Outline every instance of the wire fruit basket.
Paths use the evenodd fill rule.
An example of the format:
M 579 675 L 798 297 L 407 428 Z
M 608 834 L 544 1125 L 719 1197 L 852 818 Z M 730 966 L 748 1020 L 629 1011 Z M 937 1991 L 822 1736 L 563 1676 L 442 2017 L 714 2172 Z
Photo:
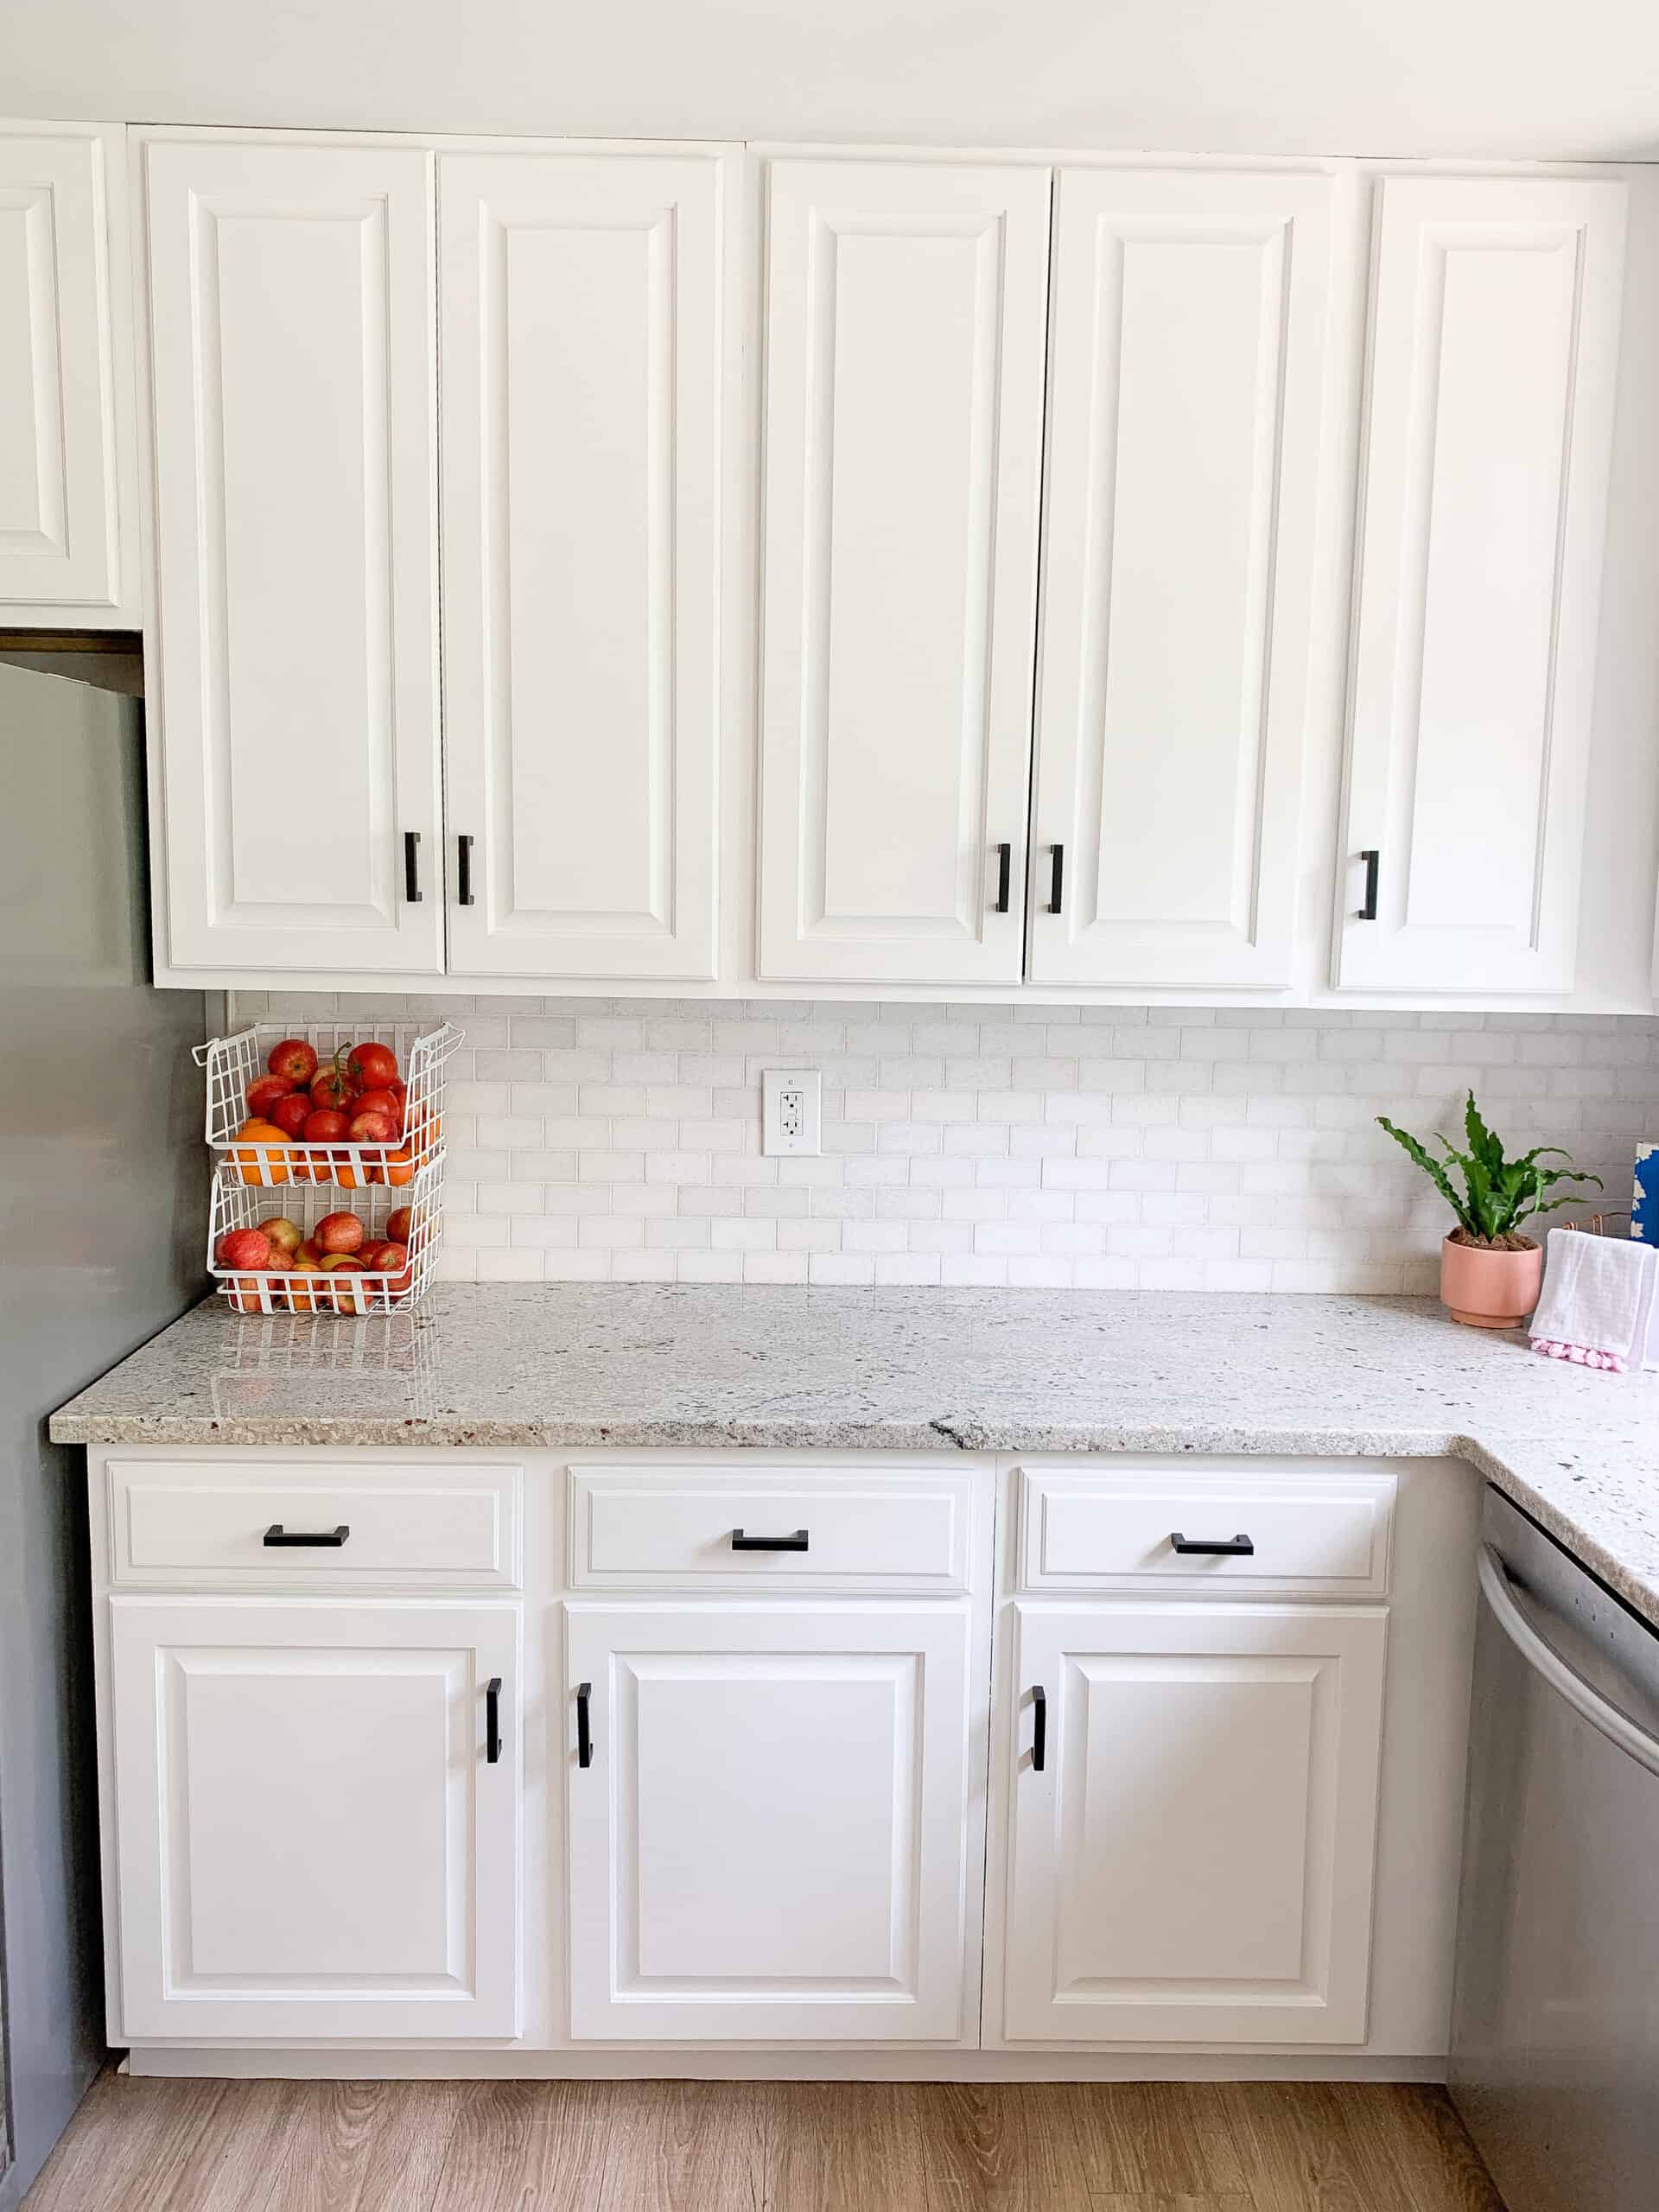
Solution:
M 207 1074 L 206 1138 L 219 1173 L 229 1173 L 247 1187 L 267 1190 L 312 1183 L 353 1191 L 383 1185 L 406 1190 L 442 1144 L 444 1065 L 462 1041 L 464 1032 L 452 1022 L 423 1031 L 417 1024 L 289 1026 L 267 1021 L 195 1048 L 194 1058 Z M 390 1046 L 404 1071 L 407 1088 L 402 1135 L 396 1143 L 307 1143 L 276 1132 L 244 1132 L 251 1119 L 246 1097 L 251 1085 L 267 1073 L 267 1057 L 276 1045 L 292 1036 L 311 1045 L 321 1064 L 355 1046 L 372 1042 Z
M 404 1312 L 419 1302 L 431 1281 L 442 1230 L 443 1156 L 441 1147 L 416 1171 L 407 1187 L 381 1183 L 348 1208 L 342 1207 L 337 1186 L 308 1183 L 292 1185 L 276 1200 L 268 1186 L 245 1182 L 234 1168 L 219 1167 L 213 1176 L 207 1251 L 208 1268 L 218 1292 L 238 1313 L 251 1314 L 372 1316 Z M 347 1210 L 363 1222 L 363 1247 L 385 1242 L 388 1220 L 404 1206 L 410 1210 L 406 1264 L 394 1273 L 381 1269 L 285 1269 L 268 1265 L 255 1271 L 226 1268 L 216 1258 L 220 1238 L 232 1230 L 256 1229 L 279 1211 L 310 1240 L 319 1221 Z

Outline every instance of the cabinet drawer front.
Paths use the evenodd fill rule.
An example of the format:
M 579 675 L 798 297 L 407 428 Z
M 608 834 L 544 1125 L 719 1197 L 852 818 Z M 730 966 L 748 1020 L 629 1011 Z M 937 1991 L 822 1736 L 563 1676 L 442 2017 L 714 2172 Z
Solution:
M 1154 1469 L 1069 1472 L 1026 1470 L 1021 1476 L 1020 1558 L 1021 1586 L 1030 1590 L 1124 1590 L 1154 1580 L 1185 1595 L 1218 1583 L 1280 1594 L 1382 1595 L 1387 1588 L 1390 1525 L 1395 1486 L 1393 1475 L 1307 1472 L 1268 1477 L 1232 1470 L 1211 1473 Z M 1230 1544 L 1245 1536 L 1252 1549 L 1211 1553 L 1178 1550 L 1177 1535 L 1186 1543 Z
M 577 1466 L 571 1471 L 572 1587 L 811 1588 L 953 1592 L 967 1588 L 970 1484 L 966 1473 L 891 1475 L 854 1468 L 826 1472 L 770 1469 L 751 1474 L 713 1467 L 601 1470 Z M 747 1548 L 757 1542 L 791 1542 L 789 1549 Z
M 224 1588 L 312 1586 L 323 1583 L 469 1589 L 516 1586 L 518 1577 L 518 1510 L 521 1471 L 512 1466 L 361 1466 L 339 1462 L 264 1465 L 114 1461 L 110 1467 L 112 1579 L 118 1584 Z M 344 1527 L 344 1541 L 308 1542 L 306 1538 L 330 1539 Z M 266 1541 L 279 1529 L 286 1541 Z

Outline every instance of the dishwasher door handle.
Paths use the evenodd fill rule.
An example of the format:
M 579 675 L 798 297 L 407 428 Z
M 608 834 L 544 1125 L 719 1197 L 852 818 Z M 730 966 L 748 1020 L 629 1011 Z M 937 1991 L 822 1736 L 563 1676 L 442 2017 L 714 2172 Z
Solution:
M 1604 1697 L 1558 1654 L 1527 1618 L 1517 1604 L 1502 1560 L 1493 1545 L 1484 1544 L 1478 1560 L 1479 1585 L 1495 1619 L 1520 1655 L 1575 1713 L 1654 1776 L 1659 1777 L 1659 1741 Z

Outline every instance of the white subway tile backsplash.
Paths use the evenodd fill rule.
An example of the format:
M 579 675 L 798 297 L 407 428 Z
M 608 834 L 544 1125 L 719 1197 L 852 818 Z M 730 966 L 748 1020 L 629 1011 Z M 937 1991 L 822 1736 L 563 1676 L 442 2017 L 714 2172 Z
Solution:
M 487 999 L 478 1002 L 288 993 L 238 995 L 238 1017 L 310 1020 L 457 1019 L 467 1033 L 448 1086 L 448 1236 L 440 1269 L 448 1280 L 1396 1292 L 1433 1288 L 1445 1209 L 1374 1118 L 1457 1135 L 1468 1086 L 1511 1147 L 1557 1142 L 1607 1180 L 1609 1205 L 1625 1201 L 1636 1141 L 1659 1131 L 1659 1023 L 1638 1017 L 1163 1007 L 1000 1007 Z M 769 1064 L 817 1066 L 823 1080 L 823 1155 L 777 1160 L 760 1154 L 760 1072 Z

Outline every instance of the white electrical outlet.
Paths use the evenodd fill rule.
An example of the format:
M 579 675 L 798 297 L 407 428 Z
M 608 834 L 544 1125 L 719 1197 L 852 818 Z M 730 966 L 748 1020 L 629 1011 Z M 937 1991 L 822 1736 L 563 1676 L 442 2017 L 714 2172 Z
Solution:
M 822 1149 L 821 1126 L 821 1076 L 817 1068 L 763 1071 L 763 1154 L 769 1156 L 792 1155 L 818 1155 Z

